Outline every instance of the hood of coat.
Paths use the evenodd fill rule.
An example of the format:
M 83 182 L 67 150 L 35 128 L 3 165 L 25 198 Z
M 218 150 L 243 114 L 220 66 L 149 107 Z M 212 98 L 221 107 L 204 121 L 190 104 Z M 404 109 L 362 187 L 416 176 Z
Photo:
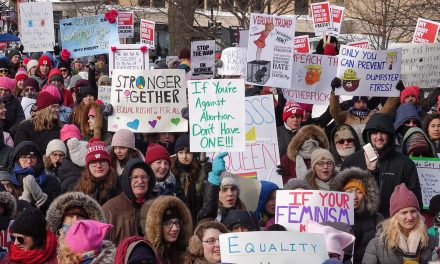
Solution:
M 292 139 L 289 144 L 287 150 L 287 154 L 290 160 L 295 161 L 299 149 L 304 142 L 308 139 L 312 138 L 318 141 L 320 148 L 329 149 L 329 143 L 326 135 L 323 129 L 318 126 L 314 125 L 307 125 L 300 128 L 296 134 Z
M 1 191 L 3 192 L 0 192 L 0 202 L 3 206 L 4 207 L 4 211 L 3 215 L 8 217 L 9 218 L 13 217 L 16 213 L 17 207 L 17 203 L 14 197 L 9 193 L 5 191 Z
M 394 124 L 394 130 L 396 131 L 403 125 L 405 121 L 412 118 L 416 119 L 421 126 L 421 122 L 419 114 L 416 107 L 412 104 L 408 103 L 404 103 L 399 106 L 396 111 L 396 116 Z
M 128 237 L 122 240 L 119 244 L 117 248 L 117 250 L 116 257 L 114 262 L 117 263 L 127 263 L 127 261 L 131 256 L 136 246 L 141 246 L 144 248 L 149 248 L 145 251 L 150 251 L 150 253 L 145 254 L 145 252 L 143 252 L 143 257 L 147 259 L 151 259 L 156 258 L 154 259 L 159 260 L 159 257 L 156 252 L 151 243 L 147 240 L 142 237 L 141 237 L 131 236 L 133 237 Z
M 257 209 L 256 208 L 255 214 L 260 218 L 264 212 L 264 208 L 267 200 L 273 191 L 278 190 L 279 188 L 276 184 L 268 181 L 260 181 L 261 185 L 260 195 L 259 197 Z
M 389 134 L 389 138 L 387 146 L 387 149 L 394 149 L 395 141 L 395 135 L 393 122 L 392 118 L 389 114 L 383 113 L 374 113 L 368 121 L 362 133 L 362 135 L 364 142 L 369 143 L 370 143 L 370 135 L 371 131 L 378 131 L 385 132 Z
M 156 182 L 154 173 L 150 167 L 150 166 L 146 164 L 143 160 L 137 159 L 130 159 L 125 166 L 123 172 L 121 176 L 121 181 L 122 189 L 123 191 L 130 200 L 131 201 L 135 201 L 136 199 L 135 195 L 133 193 L 131 186 L 131 181 L 130 177 L 133 170 L 137 168 L 144 170 L 147 174 L 149 178 L 148 185 L 148 189 L 145 198 L 147 198 L 151 196 L 152 191 L 155 186 Z
M 92 198 L 85 194 L 81 192 L 69 192 L 57 197 L 51 204 L 46 214 L 47 229 L 58 235 L 63 223 L 63 218 L 66 211 L 71 208 L 80 208 L 84 210 L 88 215 L 90 220 L 94 220 L 102 222 L 105 222 L 104 215 L 103 211 L 100 205 Z
M 347 126 L 351 132 L 354 138 L 355 150 L 355 152 L 360 150 L 361 148 L 361 146 L 358 135 L 352 126 L 351 126 L 347 124 L 342 124 L 335 126 L 333 130 L 331 131 L 330 144 L 330 151 L 333 156 L 335 159 L 335 164 L 339 164 L 342 163 L 341 157 L 337 151 L 336 146 L 336 142 L 334 142 L 335 135 L 341 126 Z
M 340 172 L 335 176 L 330 185 L 331 190 L 338 191 L 342 192 L 345 185 L 351 180 L 356 179 L 361 181 L 365 187 L 366 193 L 365 199 L 365 203 L 366 211 L 367 215 L 374 215 L 377 211 L 379 207 L 380 203 L 379 189 L 377 185 L 376 181 L 372 175 L 367 171 L 361 169 L 357 167 L 352 167 L 344 170 Z

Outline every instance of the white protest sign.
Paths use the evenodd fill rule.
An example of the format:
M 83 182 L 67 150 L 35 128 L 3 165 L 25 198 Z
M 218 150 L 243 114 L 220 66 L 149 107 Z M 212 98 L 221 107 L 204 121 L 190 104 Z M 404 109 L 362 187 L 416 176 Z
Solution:
M 192 79 L 208 79 L 214 77 L 215 61 L 215 40 L 208 40 L 206 41 L 199 41 L 191 42 L 191 65 Z
M 22 97 L 21 104 L 22 107 L 24 112 L 25 116 L 26 119 L 31 117 L 30 113 L 32 106 L 36 103 L 36 99 L 26 97 Z
M 419 180 L 422 193 L 423 206 L 428 209 L 430 202 L 433 196 L 440 194 L 440 181 L 438 177 L 440 174 L 440 158 L 422 158 L 412 157 L 411 159 L 413 160 L 416 166 Z
M 167 132 L 186 132 L 188 128 L 187 120 L 181 117 L 181 109 L 187 106 L 186 101 L 186 87 L 184 70 L 120 70 L 116 69 L 113 73 L 111 95 L 111 103 L 113 107 L 113 113 L 108 120 L 108 131 L 116 131 L 123 128 L 129 129 L 134 132 L 148 133 Z
M 149 53 L 146 44 L 119 44 L 115 45 L 112 45 L 109 50 L 109 74 L 111 78 L 114 69 L 139 70 L 149 69 Z
M 417 24 L 413 37 L 412 43 L 435 43 L 436 41 L 440 26 L 440 23 L 425 19 L 419 18 L 417 22 Z
M 440 43 L 428 44 L 421 44 L 400 43 L 390 46 L 393 48 L 402 48 L 401 78 L 405 85 L 408 86 L 416 85 L 422 88 L 434 88 L 440 86 L 440 73 L 439 69 L 440 61 Z
M 296 231 L 306 231 L 305 225 L 309 219 L 318 223 L 325 222 L 340 222 L 352 225 L 354 224 L 354 198 L 352 193 L 339 192 L 333 191 L 311 190 L 299 190 L 295 191 L 289 190 L 278 190 L 276 194 L 276 199 L 275 222 L 284 226 L 287 230 Z
M 242 152 L 245 148 L 245 116 L 244 83 L 243 79 L 217 79 L 213 80 L 188 81 L 188 94 L 190 121 L 190 147 L 192 152 L 218 152 L 222 151 L 237 152 Z
M 118 33 L 120 38 L 133 38 L 134 32 L 134 14 L 133 12 L 119 11 L 117 16 L 118 22 Z
M 332 23 L 333 29 L 328 33 L 331 35 L 335 36 L 339 36 L 340 34 L 343 19 L 344 9 L 346 8 L 339 6 L 333 5 L 329 8 L 331 9 L 332 19 Z
M 246 48 L 236 47 L 231 47 L 223 50 L 221 55 L 221 59 L 223 63 L 222 67 L 218 68 L 218 75 L 227 75 L 240 76 L 244 77 L 246 70 Z
M 98 89 L 98 100 L 100 100 L 105 103 L 110 103 L 111 91 L 111 86 L 99 86 Z
M 249 37 L 247 53 L 247 63 L 246 84 L 265 86 L 284 88 L 290 88 L 292 69 L 293 42 L 295 31 L 295 21 L 294 17 L 280 16 L 261 14 L 251 14 L 250 20 Z
M 140 29 L 140 42 L 146 44 L 149 49 L 155 49 L 155 22 L 142 19 L 141 18 Z
M 316 54 L 311 54 L 295 53 L 293 57 L 294 65 L 293 69 L 294 69 L 292 80 L 292 84 L 290 89 L 282 89 L 284 97 L 289 100 L 296 102 L 315 104 L 328 104 L 331 90 L 330 83 L 336 75 L 338 60 L 337 56 L 328 56 Z
M 318 36 L 322 36 L 324 32 L 325 31 L 329 32 L 333 31 L 332 20 L 332 15 L 330 10 L 330 6 L 329 2 L 321 2 L 319 3 L 312 3 L 311 6 L 311 12 L 314 29 L 315 35 Z
M 300 53 L 309 53 L 310 51 L 309 35 L 304 35 L 302 36 L 298 36 L 294 38 L 294 51 Z
M 347 43 L 348 47 L 349 46 L 357 47 L 365 49 L 370 49 L 370 44 L 368 40 L 359 40 L 361 41 L 356 41 Z
M 54 24 L 53 17 L 53 8 L 51 2 L 27 2 L 23 3 L 20 3 L 20 40 L 24 47 L 24 52 L 29 52 L 52 51 L 55 44 Z
M 377 50 L 369 50 L 350 46 L 342 45 L 338 57 L 338 62 L 337 75 L 342 81 L 342 87 L 336 90 L 336 94 L 340 95 L 394 97 L 399 96 L 399 92 L 395 87 L 400 78 L 402 51 L 401 49 Z
M 254 231 L 252 232 L 228 233 L 220 235 L 220 243 L 221 259 L 222 263 L 248 264 L 251 263 L 275 263 L 280 264 L 303 263 L 322 263 L 329 258 L 326 246 L 324 234 L 312 233 L 306 233 L 283 231 Z

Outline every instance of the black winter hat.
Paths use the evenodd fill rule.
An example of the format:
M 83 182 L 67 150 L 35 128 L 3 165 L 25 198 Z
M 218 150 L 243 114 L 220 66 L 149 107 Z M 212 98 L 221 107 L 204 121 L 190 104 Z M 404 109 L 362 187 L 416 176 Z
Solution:
M 21 57 L 21 54 L 19 50 L 15 49 L 10 49 L 12 50 L 9 50 L 7 55 L 10 60 L 13 56 L 18 55 Z
M 78 87 L 77 96 L 77 103 L 79 104 L 82 100 L 82 99 L 88 95 L 94 96 L 95 94 L 93 88 L 89 85 L 85 86 L 82 86 Z
M 169 220 L 173 219 L 177 219 L 181 220 L 182 218 L 179 213 L 177 208 L 168 208 L 164 213 L 162 219 L 162 221 L 163 223 Z
M 71 62 L 69 61 L 61 61 L 58 65 L 58 67 L 59 69 L 64 68 L 68 69 L 70 72 L 71 68 Z
M 10 66 L 8 62 L 2 59 L 0 59 L 0 69 L 4 68 L 9 70 Z
M 23 141 L 16 146 L 15 149 L 14 156 L 13 154 L 14 161 L 17 161 L 18 158 L 22 156 L 29 155 L 36 155 L 37 157 L 41 157 L 41 154 L 39 149 L 37 145 L 30 141 Z
M 46 237 L 46 222 L 45 218 L 43 214 L 39 209 L 31 207 L 21 212 L 18 216 L 14 222 L 11 227 L 13 233 L 19 234 L 32 237 L 35 240 L 39 240 Z
M 244 210 L 237 210 L 233 209 L 235 210 L 230 210 L 224 219 L 223 222 L 227 227 L 230 230 L 237 227 L 242 226 L 244 226 L 250 229 L 249 231 L 255 231 L 257 230 L 257 226 L 256 224 L 257 220 L 256 216 L 252 213 L 248 211 Z
M 174 151 L 177 152 L 184 149 L 185 148 L 190 149 L 190 144 L 189 135 L 185 134 L 183 134 L 175 141 Z

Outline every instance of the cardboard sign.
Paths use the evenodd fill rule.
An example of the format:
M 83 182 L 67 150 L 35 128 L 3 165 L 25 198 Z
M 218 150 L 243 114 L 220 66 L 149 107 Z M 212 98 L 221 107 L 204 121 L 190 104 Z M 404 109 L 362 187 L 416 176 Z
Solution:
M 37 52 L 52 51 L 55 44 L 53 13 L 52 2 L 27 2 L 25 3 L 20 3 L 20 40 L 24 47 L 24 52 Z
M 325 222 L 340 222 L 352 225 L 354 224 L 354 198 L 352 193 L 339 192 L 333 191 L 309 190 L 299 190 L 295 191 L 287 190 L 278 190 L 276 194 L 276 201 L 275 222 L 284 226 L 288 231 L 305 231 L 305 225 L 309 219 L 318 223 Z
M 118 33 L 120 38 L 133 38 L 134 32 L 134 14 L 133 12 L 119 11 L 117 16 L 118 20 Z
M 342 45 L 340 49 L 338 61 L 337 75 L 342 81 L 342 87 L 336 90 L 336 94 L 341 95 L 372 96 L 388 97 L 399 96 L 400 92 L 395 87 L 400 78 L 400 70 L 402 54 L 402 49 L 376 50 L 368 50 L 360 48 Z
M 333 31 L 332 19 L 332 15 L 330 11 L 330 6 L 329 2 L 322 2 L 318 3 L 312 3 L 311 6 L 311 11 L 314 29 L 315 35 L 318 36 L 322 36 L 324 31 L 329 32 Z
M 253 232 L 230 233 L 220 234 L 220 247 L 222 263 L 248 264 L 251 263 L 268 263 L 286 264 L 297 263 L 323 263 L 328 257 L 324 234 L 291 232 L 285 231 L 255 231 Z
M 100 100 L 105 103 L 110 103 L 111 93 L 111 86 L 99 86 L 98 89 L 98 100 Z
M 290 87 L 292 70 L 292 62 L 293 48 L 292 44 L 295 32 L 295 19 L 292 17 L 261 14 L 251 14 L 250 20 L 249 37 L 247 55 L 247 63 L 246 84 L 265 86 L 284 88 Z
M 332 31 L 329 32 L 329 34 L 335 36 L 339 36 L 340 34 L 343 19 L 344 9 L 346 8 L 339 6 L 333 5 L 329 8 L 331 9 L 332 19 L 332 27 L 333 25 Z
M 440 194 L 440 182 L 438 178 L 440 174 L 440 158 L 420 158 L 412 157 L 411 159 L 413 160 L 416 166 L 422 193 L 423 207 L 428 209 L 431 198 L 436 195 Z
M 309 36 L 307 35 L 303 35 L 305 36 L 300 36 L 294 37 L 294 51 L 298 53 L 310 53 L 310 49 Z
M 244 77 L 246 72 L 246 52 L 247 52 L 246 48 L 236 47 L 230 47 L 232 48 L 227 48 L 222 51 L 221 58 L 223 65 L 218 70 L 218 74 L 220 75 L 239 76 Z
M 413 37 L 412 43 L 435 43 L 439 31 L 440 25 L 440 23 L 420 18 L 419 18 L 417 22 L 417 24 Z
M 184 70 L 149 70 L 145 71 L 137 70 L 120 70 L 116 69 L 113 73 L 111 95 L 111 103 L 113 107 L 113 115 L 108 118 L 108 131 L 115 131 L 125 128 L 135 132 L 149 133 L 166 132 L 184 132 L 188 130 L 188 125 L 187 120 L 181 117 L 181 109 L 187 106 L 186 101 L 186 87 Z
M 142 19 L 141 18 L 140 29 L 140 42 L 146 44 L 149 49 L 155 49 L 155 22 Z
M 199 41 L 191 42 L 191 65 L 192 79 L 208 79 L 214 77 L 215 63 L 215 40 L 209 40 L 207 41 Z
M 65 47 L 71 54 L 71 58 L 107 53 L 110 45 L 119 44 L 119 38 L 118 34 L 117 23 L 110 23 L 104 19 L 104 15 L 80 17 L 59 20 L 60 21 L 61 42 L 64 49 Z
M 24 112 L 25 116 L 26 119 L 31 117 L 30 111 L 31 111 L 32 106 L 36 103 L 36 99 L 26 97 L 22 97 L 21 104 L 22 108 Z
M 109 55 L 109 74 L 111 78 L 114 69 L 139 70 L 144 70 L 149 69 L 149 54 L 148 49 L 145 44 L 122 44 L 118 45 L 112 45 L 108 51 Z
M 358 47 L 364 49 L 370 49 L 370 44 L 368 40 L 359 40 L 361 41 L 356 41 L 347 43 L 348 46 Z
M 188 81 L 188 93 L 190 120 L 190 147 L 192 152 L 218 152 L 222 151 L 237 152 L 242 152 L 245 148 L 245 113 L 244 84 L 243 79 L 217 79 L 213 80 Z
M 440 61 L 440 43 L 428 44 L 397 43 L 390 46 L 393 48 L 402 48 L 401 78 L 405 85 L 408 86 L 416 85 L 422 88 L 434 88 L 440 86 L 440 73 L 439 69 Z

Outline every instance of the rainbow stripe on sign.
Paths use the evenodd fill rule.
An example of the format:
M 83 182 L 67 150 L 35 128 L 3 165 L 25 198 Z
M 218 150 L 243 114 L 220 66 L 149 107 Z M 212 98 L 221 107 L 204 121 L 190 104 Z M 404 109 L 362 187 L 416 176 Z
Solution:
M 247 172 L 249 173 L 244 173 L 236 174 L 239 176 L 243 178 L 250 179 L 257 179 L 257 172 Z

